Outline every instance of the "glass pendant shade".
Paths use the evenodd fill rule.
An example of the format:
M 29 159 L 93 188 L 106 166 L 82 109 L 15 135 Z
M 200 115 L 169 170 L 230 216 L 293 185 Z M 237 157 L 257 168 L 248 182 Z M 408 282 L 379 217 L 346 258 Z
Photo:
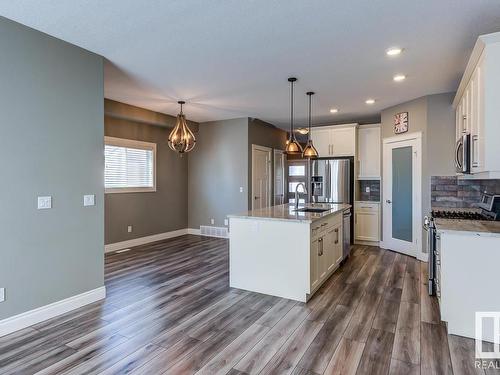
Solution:
M 308 140 L 306 146 L 303 151 L 302 156 L 305 158 L 311 159 L 318 158 L 319 156 L 318 152 L 314 146 L 312 141 L 311 138 L 311 115 L 312 99 L 312 95 L 314 95 L 314 92 L 307 92 L 306 94 L 308 95 L 309 99 L 309 112 L 308 116 L 309 120 L 308 129 Z
M 294 76 L 287 79 L 290 83 L 290 96 L 291 102 L 290 111 L 290 134 L 285 147 L 285 153 L 290 154 L 301 154 L 303 151 L 302 147 L 297 141 L 294 133 L 293 118 L 294 113 L 293 110 L 293 106 L 294 102 L 293 97 L 293 85 L 297 80 Z
M 181 101 L 177 102 L 181 105 L 181 109 L 180 113 L 177 117 L 176 124 L 174 128 L 171 132 L 168 139 L 168 144 L 171 149 L 181 154 L 191 151 L 194 147 L 196 142 L 195 136 L 189 128 L 187 124 L 185 116 L 182 111 L 182 105 L 186 102 Z
M 303 157 L 306 158 L 312 159 L 314 158 L 318 158 L 319 155 L 311 140 L 309 139 L 306 146 L 303 151 Z
M 285 149 L 285 152 L 288 154 L 301 154 L 303 150 L 302 151 L 302 147 L 295 138 L 296 137 L 292 137 L 288 139 Z

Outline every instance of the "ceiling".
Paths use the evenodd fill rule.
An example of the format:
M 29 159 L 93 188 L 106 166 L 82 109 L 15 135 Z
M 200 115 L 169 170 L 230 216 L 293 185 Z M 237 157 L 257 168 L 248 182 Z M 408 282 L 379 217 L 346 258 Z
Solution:
M 296 117 L 299 125 L 306 122 L 307 105 L 305 91 L 315 90 L 313 115 L 315 124 L 337 123 L 349 121 L 367 122 L 378 119 L 381 109 L 424 95 L 456 90 L 468 57 L 479 34 L 500 31 L 500 0 L 353 0 L 349 1 L 317 0 L 256 0 L 250 1 L 208 0 L 115 0 L 15 0 L 0 0 L 0 14 L 11 19 L 104 56 L 107 60 L 105 68 L 105 97 L 168 114 L 177 114 L 177 99 L 187 100 L 185 111 L 188 118 L 198 122 L 247 116 L 259 118 L 285 128 L 289 120 L 289 76 L 296 76 Z M 405 49 L 401 56 L 390 58 L 385 54 L 386 48 L 397 45 Z M 395 83 L 392 78 L 395 73 L 407 74 L 405 82 Z M 369 97 L 377 99 L 371 107 L 363 103 Z M 328 110 L 333 107 L 339 108 L 339 113 L 333 115 Z

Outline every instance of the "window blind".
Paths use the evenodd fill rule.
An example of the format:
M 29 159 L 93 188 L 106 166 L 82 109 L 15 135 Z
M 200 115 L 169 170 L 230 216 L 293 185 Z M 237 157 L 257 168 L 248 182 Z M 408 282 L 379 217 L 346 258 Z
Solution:
M 155 148 L 144 144 L 140 145 L 125 145 L 122 143 L 132 143 L 133 141 L 124 142 L 122 141 L 112 141 L 107 138 L 105 146 L 105 185 L 106 191 L 111 192 L 136 190 L 139 191 L 143 190 L 150 191 L 155 189 L 155 177 L 154 173 L 155 159 Z

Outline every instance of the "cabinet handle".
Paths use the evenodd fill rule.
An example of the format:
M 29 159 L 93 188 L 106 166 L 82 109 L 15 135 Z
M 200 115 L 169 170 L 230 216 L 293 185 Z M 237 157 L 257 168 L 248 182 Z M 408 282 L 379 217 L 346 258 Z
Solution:
M 325 226 L 329 223 L 324 223 L 320 225 L 322 226 L 321 227 Z
M 479 138 L 478 135 L 474 135 L 472 136 L 471 149 L 472 147 L 471 154 L 473 159 L 472 164 L 472 167 L 477 167 L 479 166 L 479 162 L 475 160 L 474 159 L 475 157 L 477 144 L 475 143 L 477 142 Z
M 336 237 L 335 244 L 338 244 L 339 240 L 339 232 L 338 228 L 335 229 Z
M 322 236 L 321 238 L 318 239 L 318 256 L 321 256 L 322 254 L 322 250 L 323 244 L 322 246 L 323 240 Z

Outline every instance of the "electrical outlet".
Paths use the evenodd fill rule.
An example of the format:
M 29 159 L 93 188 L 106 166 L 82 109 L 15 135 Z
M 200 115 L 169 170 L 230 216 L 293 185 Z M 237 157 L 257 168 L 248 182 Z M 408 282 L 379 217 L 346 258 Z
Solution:
M 129 225 L 127 228 L 127 232 L 130 233 L 132 233 L 133 229 L 132 225 Z
M 52 197 L 50 196 L 39 196 L 38 199 L 38 203 L 37 207 L 39 210 L 44 209 L 48 209 L 52 208 Z
M 95 195 L 84 195 L 83 205 L 86 206 L 95 206 Z
M 4 302 L 5 300 L 5 288 L 0 288 L 0 302 Z
M 370 187 L 368 186 L 365 187 L 365 192 L 368 193 L 370 193 Z
M 227 226 L 229 225 L 229 220 L 228 219 L 224 219 L 224 225 Z
M 243 191 L 243 187 L 240 187 L 239 190 L 241 194 Z
M 215 220 L 216 219 L 212 218 L 210 220 L 211 225 L 214 225 L 215 224 Z

